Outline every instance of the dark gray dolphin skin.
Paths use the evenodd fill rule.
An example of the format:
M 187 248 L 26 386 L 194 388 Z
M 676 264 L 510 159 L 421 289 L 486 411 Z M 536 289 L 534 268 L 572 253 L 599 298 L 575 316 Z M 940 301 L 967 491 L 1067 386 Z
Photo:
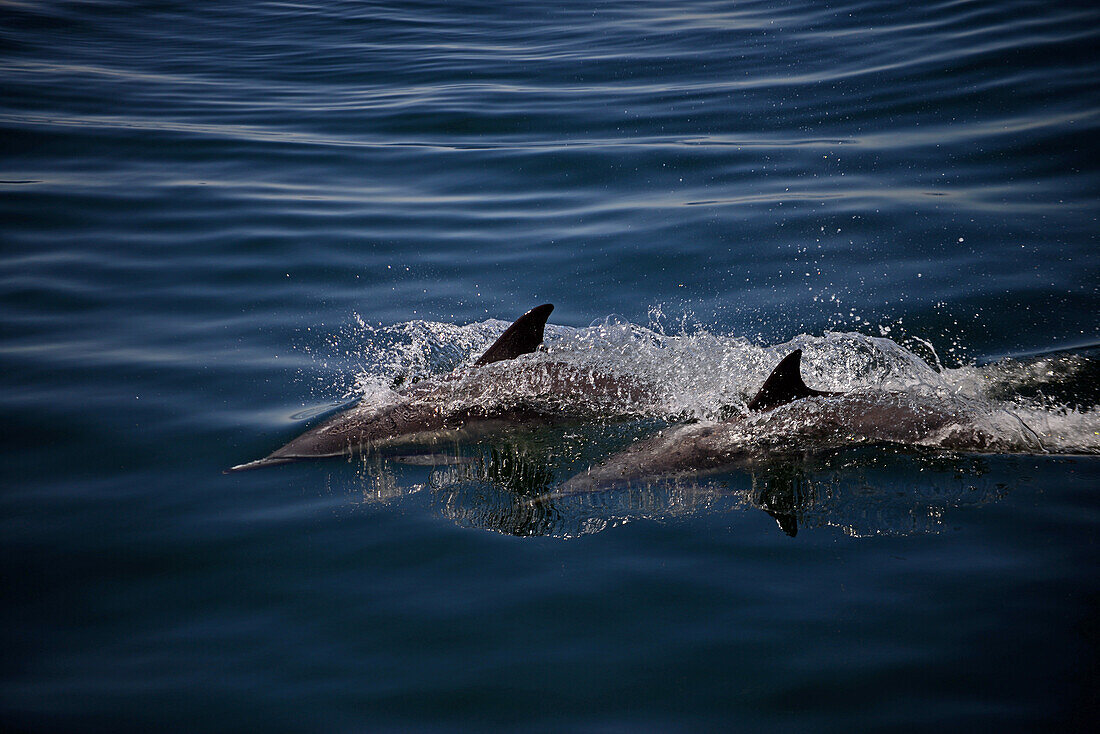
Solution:
M 227 472 L 241 471 L 283 464 L 299 460 L 341 456 L 360 450 L 365 447 L 408 436 L 449 429 L 491 430 L 514 422 L 535 420 L 539 417 L 529 410 L 513 407 L 494 411 L 483 408 L 471 408 L 448 411 L 442 409 L 439 398 L 447 392 L 447 382 L 456 380 L 461 374 L 457 372 L 439 379 L 425 380 L 400 391 L 401 401 L 378 408 L 356 406 L 332 417 L 262 459 L 232 467 Z M 549 303 L 531 309 L 514 322 L 474 363 L 475 369 L 537 351 L 543 340 L 546 322 L 554 307 Z
M 959 413 L 925 403 L 906 394 L 875 395 L 819 391 L 806 387 L 800 372 L 801 350 L 796 350 L 781 361 L 748 405 L 750 413 L 718 424 L 689 424 L 672 427 L 637 442 L 602 463 L 576 475 L 545 499 L 669 476 L 694 474 L 748 465 L 777 456 L 797 456 L 863 443 L 915 443 L 942 428 L 965 421 Z M 979 446 L 983 435 L 973 432 L 964 439 Z
M 797 349 L 781 361 L 769 376 L 756 395 L 747 405 L 748 409 L 753 412 L 763 412 L 801 398 L 817 396 L 834 396 L 840 393 L 815 390 L 806 386 L 801 375 L 801 349 Z

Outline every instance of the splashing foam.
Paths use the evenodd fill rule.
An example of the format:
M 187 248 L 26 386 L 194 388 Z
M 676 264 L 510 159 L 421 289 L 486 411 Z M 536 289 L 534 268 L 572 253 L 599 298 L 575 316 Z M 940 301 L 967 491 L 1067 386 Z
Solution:
M 846 332 L 827 332 L 822 336 L 801 335 L 783 344 L 762 347 L 735 336 L 714 334 L 701 327 L 690 333 L 668 335 L 659 327 L 645 327 L 612 317 L 583 328 L 547 325 L 544 349 L 514 361 L 472 369 L 473 361 L 509 324 L 495 319 L 463 326 L 418 320 L 377 329 L 362 322 L 343 331 L 332 345 L 354 341 L 355 347 L 344 352 L 359 364 L 352 393 L 369 405 L 387 404 L 399 398 L 396 391 L 426 379 L 451 373 L 444 393 L 432 393 L 450 406 L 524 405 L 598 419 L 630 417 L 713 422 L 747 415 L 746 404 L 779 360 L 798 347 L 803 350 L 804 379 L 812 388 L 849 393 L 867 401 L 899 401 L 952 417 L 944 426 L 911 442 L 934 447 L 972 451 L 1100 454 L 1100 412 L 1091 385 L 1097 366 L 1096 358 L 1074 353 L 951 368 L 931 364 L 889 338 Z M 795 434 L 822 420 L 811 405 L 782 413 L 782 420 L 804 423 L 786 427 Z M 760 440 L 764 423 L 774 428 L 775 418 L 748 417 L 745 440 Z

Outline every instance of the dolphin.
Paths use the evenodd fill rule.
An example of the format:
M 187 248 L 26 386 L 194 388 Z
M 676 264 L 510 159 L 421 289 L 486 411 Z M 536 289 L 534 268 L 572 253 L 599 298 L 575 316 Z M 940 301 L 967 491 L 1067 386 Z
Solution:
M 283 464 L 302 459 L 334 457 L 352 453 L 369 445 L 436 430 L 461 428 L 472 422 L 518 418 L 502 411 L 497 415 L 477 415 L 473 410 L 446 412 L 431 398 L 443 390 L 447 382 L 453 382 L 461 373 L 457 371 L 439 380 L 424 380 L 398 392 L 398 401 L 377 408 L 360 404 L 334 416 L 296 438 L 262 459 L 234 466 L 226 471 L 233 472 Z M 543 341 L 546 322 L 554 308 L 553 304 L 543 304 L 530 310 L 518 318 L 474 363 L 474 369 L 535 352 Z
M 320 423 L 262 459 L 231 467 L 228 472 L 254 469 L 302 460 L 341 456 L 402 443 L 423 443 L 496 432 L 517 425 L 536 426 L 589 417 L 615 417 L 610 406 L 618 405 L 622 415 L 632 414 L 631 406 L 643 405 L 652 398 L 652 391 L 637 381 L 606 375 L 596 375 L 564 363 L 517 359 L 536 352 L 543 341 L 546 321 L 555 306 L 543 303 L 522 315 L 471 365 L 442 376 L 429 378 L 397 391 L 392 399 L 379 405 L 364 401 Z
M 640 440 L 601 463 L 571 478 L 543 499 L 647 481 L 651 479 L 767 464 L 776 458 L 805 456 L 860 444 L 890 443 L 972 451 L 995 450 L 1001 447 L 996 437 L 975 425 L 966 411 L 946 401 L 933 401 L 916 394 L 855 392 L 839 393 L 808 388 L 801 375 L 801 350 L 796 350 L 782 360 L 747 405 L 749 412 L 720 423 L 692 423 L 677 425 Z

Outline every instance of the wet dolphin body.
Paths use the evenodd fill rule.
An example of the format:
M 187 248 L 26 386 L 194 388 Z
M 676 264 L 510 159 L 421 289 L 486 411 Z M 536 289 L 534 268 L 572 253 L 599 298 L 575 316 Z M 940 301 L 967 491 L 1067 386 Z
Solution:
M 656 478 L 715 471 L 781 456 L 794 456 L 826 451 L 860 443 L 916 444 L 949 427 L 966 425 L 966 418 L 961 412 L 938 406 L 903 393 L 872 394 L 827 392 L 808 388 L 800 375 L 801 350 L 796 350 L 781 361 L 748 405 L 749 413 L 726 422 L 713 424 L 696 423 L 672 427 L 636 443 L 565 482 L 553 495 L 564 495 L 607 488 Z M 981 450 L 981 441 L 989 439 L 975 430 L 956 438 L 974 450 Z M 954 449 L 948 439 L 936 445 Z
M 512 361 L 536 351 L 543 340 L 545 325 L 554 305 L 545 303 L 520 316 L 469 368 L 460 368 L 447 375 L 426 379 L 398 392 L 396 400 L 380 407 L 362 403 L 332 417 L 262 459 L 230 468 L 230 472 L 276 465 L 299 460 L 341 456 L 389 444 L 457 437 L 458 430 L 467 436 L 496 431 L 510 426 L 554 424 L 569 419 L 599 415 L 600 406 L 644 404 L 651 391 L 636 382 L 603 375 L 595 375 L 562 363 L 539 361 Z M 524 399 L 536 392 L 540 400 Z
M 447 413 L 432 398 L 433 394 L 441 391 L 447 381 L 457 377 L 461 374 L 457 371 L 441 379 L 425 380 L 399 392 L 400 401 L 377 408 L 359 405 L 332 417 L 286 444 L 263 459 L 231 467 L 228 471 L 238 471 L 276 465 L 303 459 L 334 457 L 351 453 L 368 445 L 435 430 L 463 427 L 474 421 L 518 419 L 517 415 L 475 415 L 472 411 Z M 555 306 L 544 304 L 530 310 L 517 319 L 474 363 L 475 369 L 536 351 L 543 340 L 546 321 Z

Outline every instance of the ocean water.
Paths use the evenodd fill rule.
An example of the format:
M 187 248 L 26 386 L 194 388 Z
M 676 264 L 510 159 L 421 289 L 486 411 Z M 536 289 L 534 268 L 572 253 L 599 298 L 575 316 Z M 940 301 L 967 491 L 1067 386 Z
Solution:
M 561 2 L 170 2 L 6 0 L 0 3 L 0 330 L 2 637 L 1 721 L 6 731 L 805 731 L 1080 728 L 1097 717 L 1100 499 L 1100 202 L 1100 11 L 1088 2 Z M 463 369 L 519 314 L 543 302 L 555 303 L 544 350 L 522 363 L 556 360 L 653 384 L 652 400 L 629 411 L 598 405 L 568 424 L 520 427 L 434 446 L 223 475 L 223 469 L 264 456 L 338 408 L 391 395 L 393 387 Z M 959 408 L 992 439 L 978 447 L 941 434 L 898 445 L 866 441 L 792 458 L 587 492 L 564 492 L 565 482 L 655 431 L 686 422 L 719 423 L 742 408 L 776 361 L 800 347 L 811 387 L 916 396 Z

